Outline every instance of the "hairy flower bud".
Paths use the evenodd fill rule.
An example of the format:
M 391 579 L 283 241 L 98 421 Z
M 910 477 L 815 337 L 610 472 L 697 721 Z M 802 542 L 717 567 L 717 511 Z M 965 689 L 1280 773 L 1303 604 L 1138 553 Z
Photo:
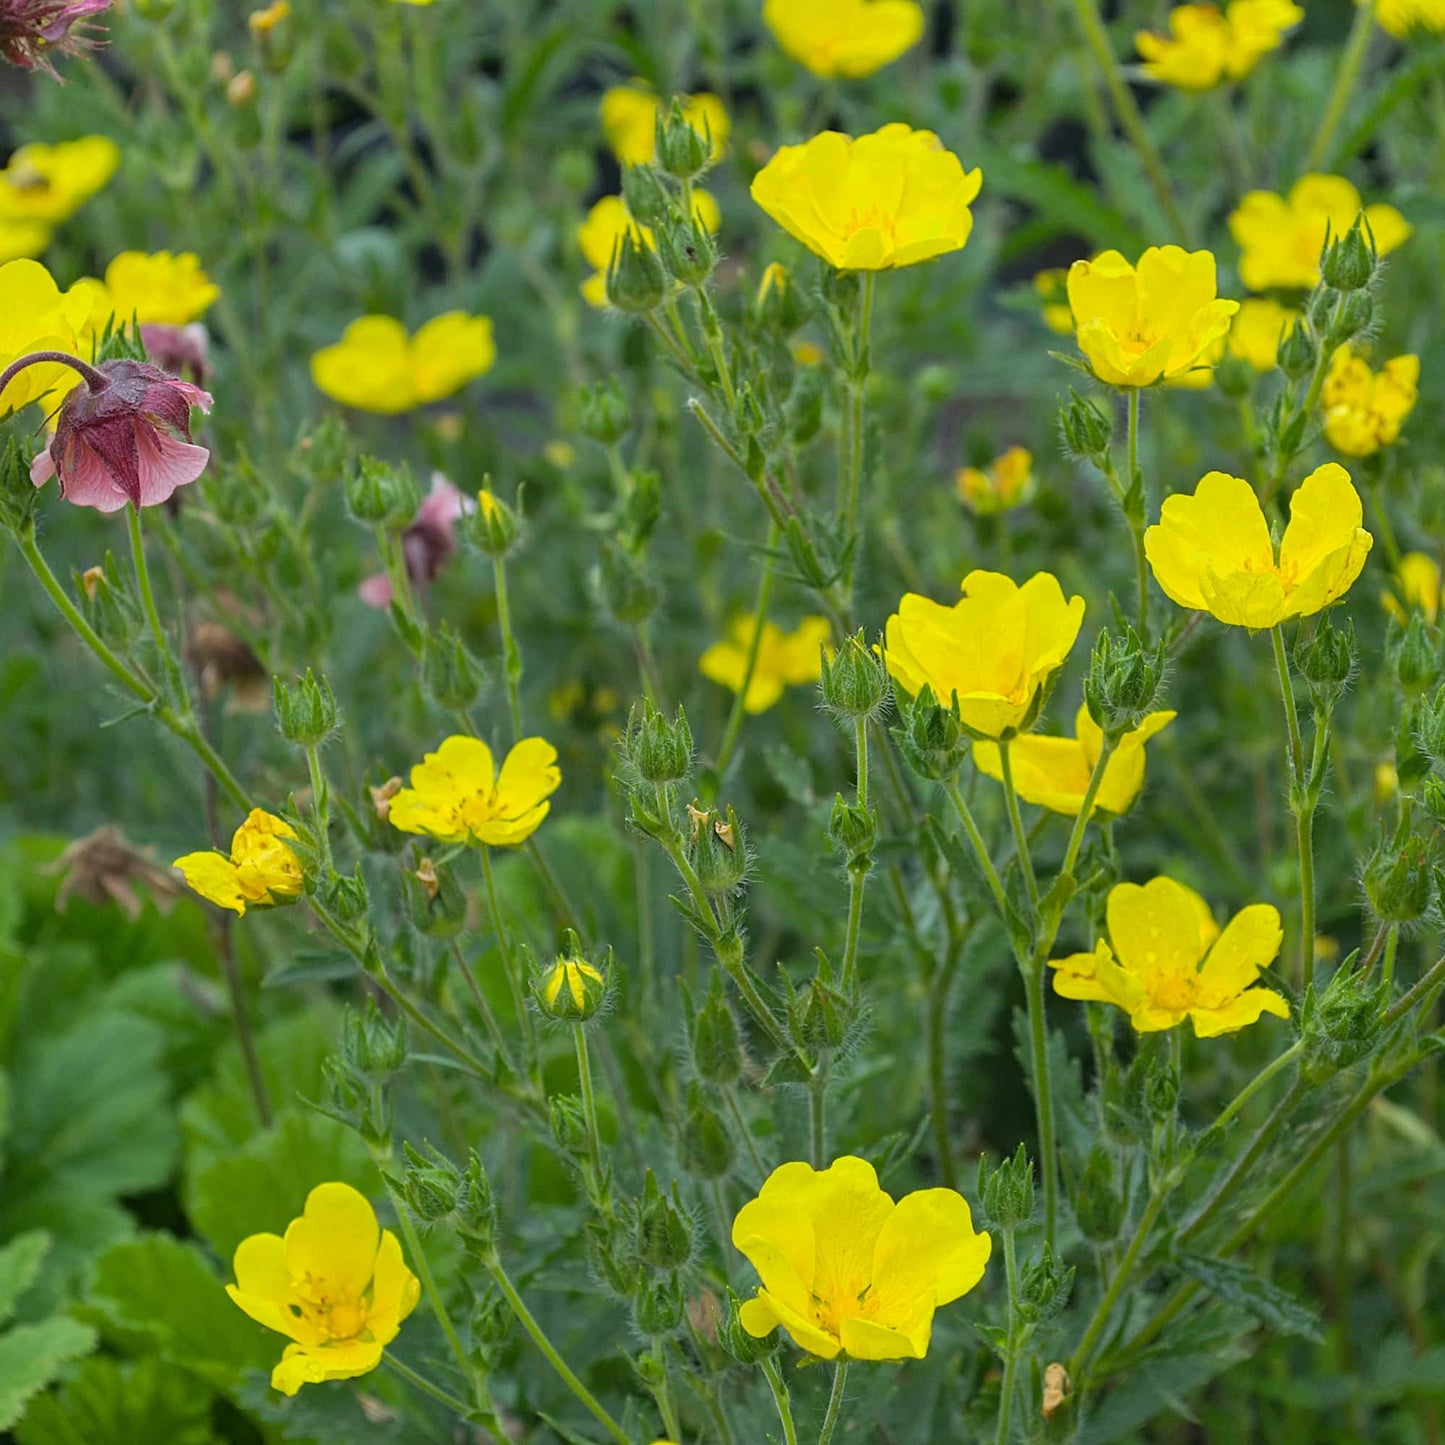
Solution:
M 744 1059 L 737 1021 L 727 1000 L 720 972 L 712 973 L 708 994 L 701 1007 L 687 1022 L 693 1065 L 698 1078 L 708 1083 L 726 1086 L 734 1083 L 743 1075 Z
M 951 779 L 956 775 L 971 745 L 963 728 L 956 707 L 946 708 L 939 705 L 930 687 L 925 685 L 914 699 L 901 710 L 901 725 L 890 730 L 910 766 L 922 777 L 940 781 Z
M 1327 710 L 1332 709 L 1349 684 L 1355 670 L 1357 653 L 1353 622 L 1349 621 L 1344 629 L 1335 626 L 1326 614 L 1322 619 L 1313 637 L 1297 646 L 1294 653 L 1295 666 L 1313 693 L 1316 701 Z
M 1114 424 L 1112 415 L 1092 399 L 1081 396 L 1071 387 L 1069 403 L 1060 407 L 1059 423 L 1066 451 L 1075 458 L 1098 463 L 1106 456 L 1113 436 Z
M 471 1252 L 485 1257 L 493 1251 L 496 1226 L 496 1209 L 488 1177 L 476 1153 L 472 1152 L 462 1180 L 462 1186 L 453 1213 L 452 1226 L 464 1244 Z
M 823 651 L 821 689 L 824 704 L 841 723 L 848 724 L 878 716 L 888 701 L 890 689 L 886 670 L 877 651 L 867 644 L 862 630 L 846 639 L 831 658 Z
M 746 878 L 748 861 L 743 828 L 731 806 L 723 813 L 713 809 L 699 809 L 695 803 L 688 806 L 689 830 L 684 845 L 688 859 L 705 891 L 715 896 L 725 895 L 738 888 Z
M 401 876 L 403 907 L 408 920 L 417 931 L 431 938 L 452 939 L 465 930 L 467 903 L 454 869 L 449 863 L 438 864 L 429 857 L 422 857 L 415 870 L 403 869 Z
M 1338 346 L 1359 335 L 1370 327 L 1374 319 L 1376 308 L 1374 298 L 1370 292 L 1361 290 L 1351 293 L 1343 298 L 1327 334 L 1327 341 L 1332 346 Z
M 1429 908 L 1434 882 L 1432 850 L 1427 841 L 1411 831 L 1407 814 L 1402 816 L 1393 839 L 1387 841 L 1382 835 L 1363 871 L 1363 887 L 1371 909 L 1381 923 L 1408 924 L 1420 919 Z
M 578 428 L 584 435 L 604 446 L 611 446 L 622 440 L 631 428 L 631 416 L 629 406 L 616 379 L 611 377 L 606 383 L 579 389 L 575 398 Z
M 732 1168 L 736 1153 L 733 1140 L 724 1121 L 712 1104 L 706 1088 L 695 1079 L 689 1084 L 682 1126 L 677 1144 L 679 1159 L 682 1165 L 690 1174 L 705 1180 L 720 1179 Z
M 669 191 L 654 168 L 646 164 L 629 166 L 624 169 L 622 179 L 622 194 L 629 215 L 640 224 L 654 228 L 660 226 L 671 210 L 671 197 Z
M 578 937 L 569 928 L 564 937 L 564 951 L 551 966 L 535 975 L 532 986 L 534 996 L 545 1015 L 566 1022 L 584 1022 L 593 1018 L 606 1003 L 613 971 L 613 957 L 610 948 L 596 966 L 581 955 Z
M 1313 372 L 1318 352 L 1317 345 L 1308 328 L 1302 325 L 1298 325 L 1289 331 L 1279 345 L 1277 356 L 1277 364 L 1286 377 L 1292 381 L 1302 380 Z
M 481 667 L 447 621 L 443 620 L 435 630 L 428 633 L 424 647 L 422 671 L 424 685 L 429 696 L 443 710 L 464 710 L 470 707 L 480 695 L 484 679 Z
M 1440 681 L 1441 667 L 1438 639 L 1417 612 L 1412 614 L 1406 626 L 1392 637 L 1387 649 L 1389 663 L 1401 687 L 1408 697 L 1417 697 Z
M 428 1144 L 424 1155 L 404 1141 L 403 1150 L 408 1165 L 401 1181 L 401 1192 L 408 1208 L 418 1219 L 431 1223 L 447 1218 L 456 1208 L 462 1197 L 463 1183 L 461 1174 L 453 1164 Z
M 800 1044 L 809 1049 L 837 1049 L 844 1043 L 858 1017 L 860 1005 L 838 987 L 832 967 L 819 951 L 818 967 L 813 978 L 801 993 L 801 1006 L 796 1033 Z
M 499 499 L 485 484 L 478 494 L 478 505 L 475 511 L 468 514 L 463 523 L 467 538 L 483 552 L 495 558 L 504 557 L 515 546 L 521 527 L 520 512 Z
M 410 521 L 420 502 L 420 492 L 408 469 L 393 467 L 372 457 L 363 457 L 346 473 L 345 490 L 348 509 L 355 520 L 364 524 L 381 525 L 399 531 Z
M 980 1159 L 978 1175 L 978 1193 L 990 1222 L 1002 1230 L 1016 1229 L 1029 1221 L 1034 1211 L 1034 1168 L 1022 1143 L 1012 1158 L 1005 1157 L 997 1168 L 990 1171 L 984 1158 Z
M 672 1334 L 681 1324 L 686 1306 L 686 1294 L 678 1275 L 673 1274 L 661 1279 L 644 1280 L 633 1299 L 633 1319 L 639 1333 L 650 1338 L 657 1338 Z
M 1356 292 L 1367 286 L 1373 277 L 1377 260 L 1373 244 L 1365 231 L 1363 216 L 1359 216 L 1344 236 L 1326 241 L 1321 258 L 1321 274 L 1324 284 L 1340 292 Z
M 1415 712 L 1413 734 L 1419 751 L 1437 766 L 1445 762 L 1445 688 L 1440 688 L 1430 695 L 1422 698 Z
M 877 818 L 871 809 L 846 801 L 841 794 L 836 794 L 828 828 L 830 842 L 843 858 L 850 870 L 860 869 L 866 872 L 871 866 L 871 855 L 877 839 Z
M 649 699 L 633 707 L 618 745 L 620 754 L 628 770 L 645 783 L 662 784 L 680 781 L 691 773 L 694 747 L 693 738 L 685 714 L 680 706 L 672 720 L 656 709 Z
M 332 687 L 324 676 L 318 679 L 310 668 L 294 685 L 287 685 L 279 677 L 273 679 L 274 713 L 278 729 L 289 742 L 307 748 L 319 746 L 336 732 L 341 718 Z
M 739 1364 L 752 1365 L 776 1353 L 782 1344 L 781 1332 L 777 1327 L 761 1338 L 753 1336 L 742 1326 L 739 1315 L 742 1302 L 730 1286 L 727 1290 L 727 1308 L 718 1332 L 719 1341 L 726 1353 Z
M 1076 1270 L 1056 1257 L 1051 1247 L 1046 1242 L 1041 1258 L 1024 1263 L 1020 1271 L 1019 1306 L 1020 1319 L 1029 1324 L 1043 1323 L 1055 1317 L 1066 1305 L 1072 1290 Z
M 367 915 L 369 900 L 369 891 L 358 864 L 354 874 L 318 879 L 318 892 L 324 905 L 343 925 L 358 922 Z
M 659 255 L 640 235 L 629 229 L 616 243 L 606 276 L 606 299 L 620 310 L 639 315 L 650 313 L 660 305 L 666 292 L 666 278 Z
M 1168 660 L 1167 649 L 1163 639 L 1154 647 L 1146 646 L 1131 626 L 1126 623 L 1123 638 L 1115 639 L 1107 631 L 1101 632 L 1091 655 L 1089 672 L 1084 685 L 1084 698 L 1091 717 L 1108 738 L 1115 741 L 1125 733 L 1139 728 L 1146 714 L 1154 710 L 1160 697 Z
M 1301 1067 L 1301 1079 L 1310 1084 L 1321 1083 L 1371 1053 L 1381 1031 L 1381 1015 L 1389 995 L 1390 983 L 1382 978 L 1370 985 L 1361 969 L 1342 968 L 1336 971 L 1323 991 L 1317 995 L 1313 985 L 1307 990 L 1300 1018 L 1305 1052 Z
M 671 1271 L 683 1268 L 692 1259 L 694 1248 L 692 1224 L 681 1204 L 675 1181 L 671 1197 L 663 1193 L 652 1170 L 647 1169 L 642 1194 L 632 1202 L 630 1209 L 633 1250 L 638 1263 L 656 1271 Z
M 670 213 L 657 230 L 658 247 L 665 269 L 674 279 L 691 288 L 697 289 L 711 276 L 717 265 L 718 249 L 713 233 L 695 214 L 690 217 Z
M 342 1060 L 348 1069 L 358 1076 L 381 1082 L 401 1070 L 408 1058 L 408 1035 L 404 1019 L 388 1020 L 381 1013 L 374 999 L 369 998 L 365 1010 L 347 1008 L 343 1014 L 341 1036 Z
M 587 1125 L 580 1100 L 573 1095 L 555 1094 L 548 1099 L 549 1127 L 554 1140 L 565 1154 L 579 1155 L 588 1147 Z
M 655 147 L 658 165 L 662 171 L 678 181 L 692 180 L 709 167 L 713 147 L 710 123 L 705 114 L 700 118 L 701 132 L 685 119 L 681 100 L 674 97 L 669 108 L 658 107 L 655 123 Z

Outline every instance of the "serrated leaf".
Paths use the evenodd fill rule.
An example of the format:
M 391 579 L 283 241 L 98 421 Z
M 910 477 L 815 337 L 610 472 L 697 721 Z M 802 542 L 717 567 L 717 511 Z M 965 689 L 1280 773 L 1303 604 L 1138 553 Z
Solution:
M 1293 1294 L 1259 1275 L 1247 1266 L 1236 1262 L 1198 1254 L 1184 1254 L 1178 1261 L 1181 1268 L 1208 1291 L 1222 1301 L 1245 1311 L 1278 1334 L 1305 1338 L 1317 1342 L 1324 1338 L 1319 1316 L 1299 1301 Z
M 31 1396 L 49 1384 L 63 1365 L 93 1349 L 96 1337 L 93 1330 L 68 1317 L 56 1316 L 32 1325 L 19 1326 L 0 1337 L 0 1430 L 7 1430 L 16 1423 Z
M 0 1251 L 0 1326 L 6 1323 L 13 1317 L 18 1300 L 34 1282 L 51 1244 L 51 1236 L 44 1230 L 33 1230 L 11 1239 Z
M 185 1376 L 154 1357 L 127 1363 L 104 1357 L 86 1360 L 58 1393 L 36 1399 L 15 1431 L 18 1445 L 137 1445 L 143 1441 L 158 1445 L 214 1445 L 218 1440 L 210 1425 L 212 1396 Z

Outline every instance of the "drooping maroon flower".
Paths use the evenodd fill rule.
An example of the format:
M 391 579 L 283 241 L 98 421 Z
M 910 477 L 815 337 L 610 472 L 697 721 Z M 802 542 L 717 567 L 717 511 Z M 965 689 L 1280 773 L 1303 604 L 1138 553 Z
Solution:
M 439 471 L 433 474 L 431 490 L 421 504 L 411 523 L 402 535 L 402 549 L 410 581 L 415 584 L 424 584 L 434 579 L 455 549 L 455 527 L 458 520 L 477 506 L 476 502 L 465 496 Z M 358 587 L 359 595 L 368 605 L 383 609 L 389 606 L 394 592 L 390 579 L 383 573 L 366 577 Z
M 128 503 L 137 508 L 165 503 L 178 487 L 194 481 L 205 470 L 210 451 L 190 442 L 190 411 L 194 405 L 208 412 L 213 400 L 208 393 L 143 362 L 116 359 L 93 367 L 66 358 L 86 381 L 69 393 L 60 408 L 51 444 L 32 461 L 31 480 L 37 487 L 58 476 L 62 497 L 74 504 L 112 513 Z
M 22 68 L 43 70 L 59 81 L 59 76 L 49 59 L 49 53 L 76 54 L 104 43 L 104 31 L 90 24 L 88 18 L 110 9 L 111 0 L 0 0 L 0 56 Z
M 202 322 L 194 322 L 186 325 L 143 323 L 140 327 L 141 339 L 149 360 L 166 372 L 179 376 L 190 375 L 199 385 L 207 380 L 209 372 L 209 332 Z

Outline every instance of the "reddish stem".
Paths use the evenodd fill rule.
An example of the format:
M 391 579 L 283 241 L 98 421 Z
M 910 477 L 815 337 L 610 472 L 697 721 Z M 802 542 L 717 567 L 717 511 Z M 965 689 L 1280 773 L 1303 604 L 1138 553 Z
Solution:
M 80 374 L 92 391 L 101 391 L 110 385 L 109 380 L 101 371 L 76 357 L 61 351 L 43 350 L 18 358 L 0 374 L 0 395 L 13 378 L 29 366 L 45 363 L 56 363 L 68 366 Z

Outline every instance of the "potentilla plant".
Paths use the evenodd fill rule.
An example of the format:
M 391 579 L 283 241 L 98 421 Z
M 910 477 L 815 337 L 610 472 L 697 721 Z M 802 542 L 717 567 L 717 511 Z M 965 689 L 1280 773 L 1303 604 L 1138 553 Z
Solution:
M 1412 1440 L 1438 1436 L 1439 1106 L 1445 703 L 1433 269 L 1438 6 L 1184 5 L 1107 22 L 1095 0 L 1041 7 L 781 0 L 750 8 L 523 6 L 361 0 L 233 14 L 148 0 L 112 14 L 105 60 L 86 58 L 103 4 L 0 3 L 0 56 L 37 75 L 0 183 L 0 525 L 10 540 L 0 712 L 16 745 L 0 762 L 0 1094 L 0 1325 L 0 1426 L 26 1445 L 81 1439 L 607 1441 L 620 1445 L 1177 1439 Z

